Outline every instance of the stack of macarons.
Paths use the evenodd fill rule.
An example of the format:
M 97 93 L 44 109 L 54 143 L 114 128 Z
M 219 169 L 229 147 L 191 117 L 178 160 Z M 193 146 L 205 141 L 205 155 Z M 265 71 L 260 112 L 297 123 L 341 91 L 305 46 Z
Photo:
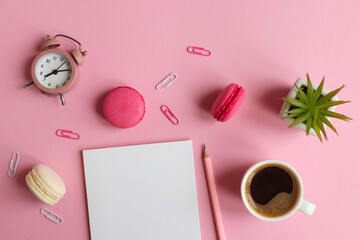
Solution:
M 39 164 L 34 166 L 31 171 L 27 174 L 26 179 L 26 183 L 28 187 L 31 191 L 38 199 L 47 204 L 53 205 L 59 201 L 64 195 L 66 191 L 66 188 L 64 183 L 60 177 L 57 173 L 47 166 L 43 164 Z
M 217 118 L 217 121 L 224 122 L 229 120 L 237 111 L 240 107 L 245 97 L 245 93 L 244 89 L 237 84 L 236 83 L 232 83 L 226 87 L 218 96 L 213 104 L 211 111 L 211 113 L 216 120 Z

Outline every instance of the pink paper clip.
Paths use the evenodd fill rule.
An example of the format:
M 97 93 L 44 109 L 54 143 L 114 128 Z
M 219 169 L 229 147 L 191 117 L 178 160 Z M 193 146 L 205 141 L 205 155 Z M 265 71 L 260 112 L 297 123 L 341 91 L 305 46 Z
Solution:
M 211 52 L 210 51 L 205 49 L 201 47 L 189 46 L 187 49 L 188 52 L 190 53 L 199 55 L 204 56 L 210 56 L 211 54 Z M 195 51 L 198 50 L 200 51 Z
M 179 121 L 173 113 L 169 108 L 168 106 L 164 105 L 163 104 L 160 108 L 163 113 L 171 123 L 175 124 L 173 125 L 178 125 L 179 123 Z
M 79 134 L 73 132 L 68 130 L 58 129 L 56 132 L 56 134 L 57 136 L 71 139 L 75 140 L 79 140 L 80 136 Z

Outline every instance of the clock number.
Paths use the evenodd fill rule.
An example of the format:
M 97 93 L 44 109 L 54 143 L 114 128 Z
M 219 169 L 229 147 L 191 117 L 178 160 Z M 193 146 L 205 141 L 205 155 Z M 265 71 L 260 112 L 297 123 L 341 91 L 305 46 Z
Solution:
M 46 63 L 50 63 L 50 59 L 46 59 Z
M 49 88 L 51 85 L 51 83 L 48 83 Z
M 64 57 L 61 57 L 60 60 L 62 63 L 64 61 Z
M 43 66 L 45 65 L 41 64 L 41 68 L 45 67 Z
M 58 58 L 55 56 L 53 56 L 53 60 L 56 60 Z
M 64 86 L 66 84 L 65 81 L 62 85 Z
M 69 62 L 67 62 L 66 65 L 69 66 Z
M 70 76 L 66 79 L 69 80 L 70 80 Z
M 59 88 L 59 85 L 57 83 L 56 88 Z
M 44 72 L 40 72 L 40 75 L 44 74 L 42 73 Z

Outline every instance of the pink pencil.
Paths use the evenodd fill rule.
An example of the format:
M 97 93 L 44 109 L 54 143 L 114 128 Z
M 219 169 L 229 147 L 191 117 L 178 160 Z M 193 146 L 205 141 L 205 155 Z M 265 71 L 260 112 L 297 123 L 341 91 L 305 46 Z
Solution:
M 222 220 L 220 208 L 218 198 L 215 182 L 213 171 L 211 163 L 211 159 L 209 153 L 207 152 L 205 144 L 204 143 L 203 154 L 203 158 L 207 180 L 208 186 L 214 217 L 216 227 L 217 231 L 217 235 L 219 240 L 225 240 L 225 233 Z

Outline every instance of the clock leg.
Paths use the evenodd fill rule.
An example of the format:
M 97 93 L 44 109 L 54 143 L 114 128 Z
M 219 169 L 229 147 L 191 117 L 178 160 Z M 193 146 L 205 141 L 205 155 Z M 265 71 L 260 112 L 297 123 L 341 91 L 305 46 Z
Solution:
M 62 104 L 63 105 L 65 105 L 65 102 L 63 94 L 61 92 L 59 93 Z
M 23 86 L 23 88 L 27 88 L 27 87 L 32 85 L 33 84 L 35 83 L 33 82 L 31 82 Z

